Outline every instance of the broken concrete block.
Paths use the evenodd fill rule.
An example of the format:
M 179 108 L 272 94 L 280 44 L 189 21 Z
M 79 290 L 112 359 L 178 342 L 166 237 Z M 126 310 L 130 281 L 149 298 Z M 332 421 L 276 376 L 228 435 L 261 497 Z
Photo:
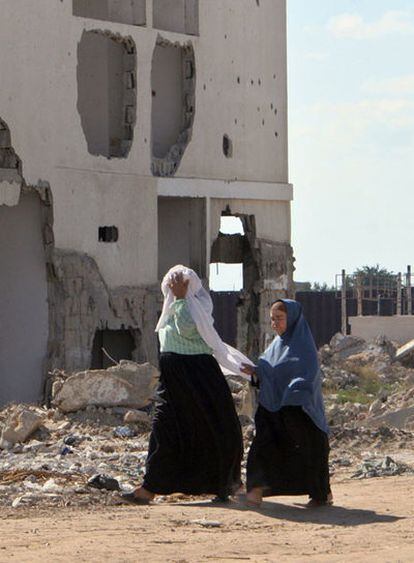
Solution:
M 376 400 L 372 402 L 369 408 L 369 414 L 374 416 L 378 414 L 382 409 L 383 405 L 383 403 L 380 399 L 376 399 Z
M 400 361 L 409 356 L 414 355 L 414 339 L 409 341 L 402 346 L 398 348 L 395 355 L 395 359 L 396 361 Z
M 71 412 L 83 409 L 89 406 L 108 407 L 125 406 L 139 409 L 148 405 L 152 398 L 157 385 L 159 374 L 157 369 L 149 363 L 139 364 L 123 359 L 119 364 L 105 370 L 89 370 L 77 373 L 67 378 L 62 387 L 52 399 L 54 405 L 64 412 Z
M 367 343 L 361 338 L 337 333 L 331 338 L 330 344 L 331 352 L 337 355 L 339 359 L 344 359 L 351 355 L 353 355 L 362 352 Z
M 125 413 L 124 418 L 124 422 L 127 423 L 144 422 L 148 422 L 151 420 L 150 419 L 149 415 L 145 412 L 137 410 L 129 410 Z
M 36 412 L 25 408 L 21 408 L 15 410 L 5 424 L 1 435 L 0 446 L 3 450 L 10 446 L 8 445 L 13 445 L 18 442 L 24 442 L 43 424 L 44 417 Z

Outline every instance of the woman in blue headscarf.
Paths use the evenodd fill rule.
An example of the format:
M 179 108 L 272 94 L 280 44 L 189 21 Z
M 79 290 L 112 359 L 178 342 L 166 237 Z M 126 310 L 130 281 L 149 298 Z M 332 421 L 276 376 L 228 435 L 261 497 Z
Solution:
M 260 506 L 263 496 L 288 495 L 310 495 L 309 507 L 332 504 L 332 497 L 329 480 L 328 458 L 329 454 L 328 429 L 324 411 L 320 374 L 316 347 L 309 327 L 302 313 L 302 306 L 294 300 L 284 299 L 273 303 L 270 314 L 272 328 L 278 334 L 260 358 L 257 367 L 245 365 L 243 371 L 252 376 L 252 383 L 259 388 L 258 400 L 259 406 L 255 417 L 256 431 L 248 456 L 247 469 L 247 503 L 252 506 Z

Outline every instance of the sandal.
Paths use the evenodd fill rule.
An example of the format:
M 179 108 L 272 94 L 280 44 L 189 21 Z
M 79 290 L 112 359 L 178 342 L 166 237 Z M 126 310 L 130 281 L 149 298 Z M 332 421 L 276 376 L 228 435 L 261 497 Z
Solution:
M 314 508 L 324 506 L 332 506 L 333 504 L 333 498 L 328 496 L 329 497 L 325 500 L 319 500 L 313 499 L 311 498 L 306 505 L 307 508 Z
M 132 504 L 143 505 L 149 505 L 151 502 L 151 500 L 136 496 L 134 492 L 130 492 L 126 493 L 123 493 L 120 495 L 123 500 L 127 502 Z

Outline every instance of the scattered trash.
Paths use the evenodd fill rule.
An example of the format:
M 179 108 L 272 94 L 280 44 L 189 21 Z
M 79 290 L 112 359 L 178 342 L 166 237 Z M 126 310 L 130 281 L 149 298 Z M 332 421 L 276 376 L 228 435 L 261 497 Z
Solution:
M 364 460 L 357 472 L 352 475 L 351 478 L 358 479 L 362 479 L 387 476 L 394 476 L 409 472 L 413 472 L 413 469 L 404 464 L 395 462 L 391 457 L 387 456 L 382 459 L 370 459 Z

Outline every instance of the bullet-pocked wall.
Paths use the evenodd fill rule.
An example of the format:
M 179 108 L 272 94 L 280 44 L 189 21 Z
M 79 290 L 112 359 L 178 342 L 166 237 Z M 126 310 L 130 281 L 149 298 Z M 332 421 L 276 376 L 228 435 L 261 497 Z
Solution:
M 200 249 L 182 253 L 205 270 L 210 242 L 215 237 L 210 222 L 211 207 L 205 203 L 205 215 L 199 208 L 220 190 L 231 193 L 228 198 L 232 211 L 255 215 L 258 229 L 274 246 L 289 238 L 289 195 L 276 212 L 277 221 L 261 220 L 273 192 L 287 191 L 286 53 L 285 0 L 206 0 L 202 2 L 155 0 L 36 0 L 36 4 L 11 0 L 2 0 L 0 68 L 0 113 L 13 132 L 13 146 L 23 165 L 26 185 L 49 184 L 53 200 L 53 224 L 48 227 L 55 244 L 48 263 L 49 281 L 49 367 L 79 369 L 90 367 L 95 331 L 129 331 L 141 358 L 157 359 L 154 331 L 159 297 L 158 277 L 168 266 L 162 244 L 158 245 L 159 215 L 171 213 L 157 197 L 200 199 L 190 215 L 206 222 L 195 238 Z M 233 208 L 232 198 L 245 202 L 238 188 L 250 199 L 264 182 L 267 196 L 252 208 Z M 168 69 L 158 62 L 167 51 L 171 56 L 175 74 L 167 84 Z M 170 111 L 163 95 L 175 88 L 174 106 Z M 160 158 L 153 152 L 154 141 L 165 151 Z M 9 203 L 15 200 L 15 190 L 6 188 Z M 127 52 L 127 45 L 135 45 L 135 53 Z M 95 64 L 91 65 L 92 51 L 96 54 Z M 160 238 L 169 236 L 167 227 Z

